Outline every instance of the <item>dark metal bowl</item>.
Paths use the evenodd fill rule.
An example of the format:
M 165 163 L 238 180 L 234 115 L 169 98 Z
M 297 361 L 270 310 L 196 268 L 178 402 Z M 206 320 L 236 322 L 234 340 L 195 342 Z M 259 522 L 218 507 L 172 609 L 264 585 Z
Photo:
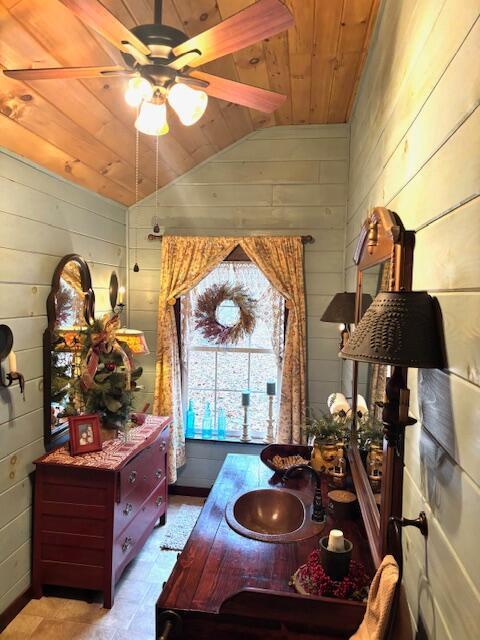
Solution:
M 260 457 L 263 463 L 270 469 L 278 473 L 283 473 L 287 469 L 279 469 L 273 465 L 271 461 L 275 455 L 279 455 L 281 457 L 286 457 L 292 455 L 299 455 L 308 461 L 312 458 L 311 457 L 313 447 L 301 445 L 293 445 L 271 444 L 264 448 L 261 452 Z

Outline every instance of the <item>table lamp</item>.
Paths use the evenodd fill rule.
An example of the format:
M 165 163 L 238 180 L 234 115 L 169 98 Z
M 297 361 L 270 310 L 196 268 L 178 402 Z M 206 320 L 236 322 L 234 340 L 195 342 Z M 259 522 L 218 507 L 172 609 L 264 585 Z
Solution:
M 355 302 L 356 296 L 355 292 L 341 292 L 335 294 L 325 310 L 320 320 L 326 322 L 331 322 L 340 324 L 341 336 L 339 347 L 341 350 L 347 343 L 351 333 L 351 326 L 355 321 Z M 362 294 L 362 310 L 366 310 L 372 301 L 372 297 L 368 294 Z

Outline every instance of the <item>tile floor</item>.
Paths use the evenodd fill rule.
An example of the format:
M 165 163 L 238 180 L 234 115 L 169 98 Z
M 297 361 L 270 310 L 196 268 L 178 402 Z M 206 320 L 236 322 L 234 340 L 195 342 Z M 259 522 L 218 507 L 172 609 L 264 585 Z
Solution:
M 160 529 L 155 529 L 138 556 L 127 568 L 117 586 L 115 593 L 115 603 L 111 610 L 103 609 L 101 602 L 101 595 L 93 596 L 95 601 L 90 603 L 79 599 L 74 599 L 75 595 L 80 598 L 82 594 L 73 594 L 71 599 L 65 597 L 45 596 L 39 600 L 31 600 L 0 636 L 4 640 L 154 640 L 155 634 L 154 625 L 155 603 L 177 560 L 178 551 L 161 550 L 159 540 Z M 203 505 L 205 499 L 180 496 L 172 496 L 169 502 L 168 519 L 170 523 L 174 523 L 175 515 L 183 504 Z

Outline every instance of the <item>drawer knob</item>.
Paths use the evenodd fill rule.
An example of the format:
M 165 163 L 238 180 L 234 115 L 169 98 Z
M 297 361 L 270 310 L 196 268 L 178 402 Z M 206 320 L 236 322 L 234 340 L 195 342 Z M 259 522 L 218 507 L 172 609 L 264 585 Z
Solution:
M 159 479 L 162 477 L 162 470 L 158 469 L 155 474 L 156 478 Z
M 126 503 L 126 505 L 124 509 L 123 510 L 123 514 L 126 516 L 128 516 L 131 512 L 133 508 L 132 504 L 128 503 Z
M 128 480 L 130 484 L 134 484 L 136 481 L 137 473 L 136 471 L 132 471 L 129 476 Z
M 155 501 L 157 507 L 161 505 L 163 501 L 163 500 L 162 496 L 157 496 L 156 500 Z
M 126 553 L 125 552 L 133 545 L 133 540 L 129 535 L 128 538 L 127 536 L 122 544 L 122 552 Z
M 160 444 L 160 450 L 163 451 L 165 450 L 166 446 L 165 442 L 162 441 Z

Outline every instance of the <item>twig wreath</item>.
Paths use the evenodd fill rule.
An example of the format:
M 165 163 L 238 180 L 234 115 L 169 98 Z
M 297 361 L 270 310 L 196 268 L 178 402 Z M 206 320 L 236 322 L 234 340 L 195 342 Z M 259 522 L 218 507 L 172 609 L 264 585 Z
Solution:
M 226 283 L 222 284 L 214 284 L 199 296 L 195 311 L 195 328 L 200 330 L 204 338 L 216 344 L 222 345 L 227 344 L 236 344 L 243 338 L 253 332 L 256 323 L 255 308 L 257 301 L 250 297 L 246 289 L 241 285 L 232 285 Z M 234 324 L 229 326 L 221 323 L 218 318 L 218 308 L 224 301 L 232 301 L 239 309 L 239 320 Z

